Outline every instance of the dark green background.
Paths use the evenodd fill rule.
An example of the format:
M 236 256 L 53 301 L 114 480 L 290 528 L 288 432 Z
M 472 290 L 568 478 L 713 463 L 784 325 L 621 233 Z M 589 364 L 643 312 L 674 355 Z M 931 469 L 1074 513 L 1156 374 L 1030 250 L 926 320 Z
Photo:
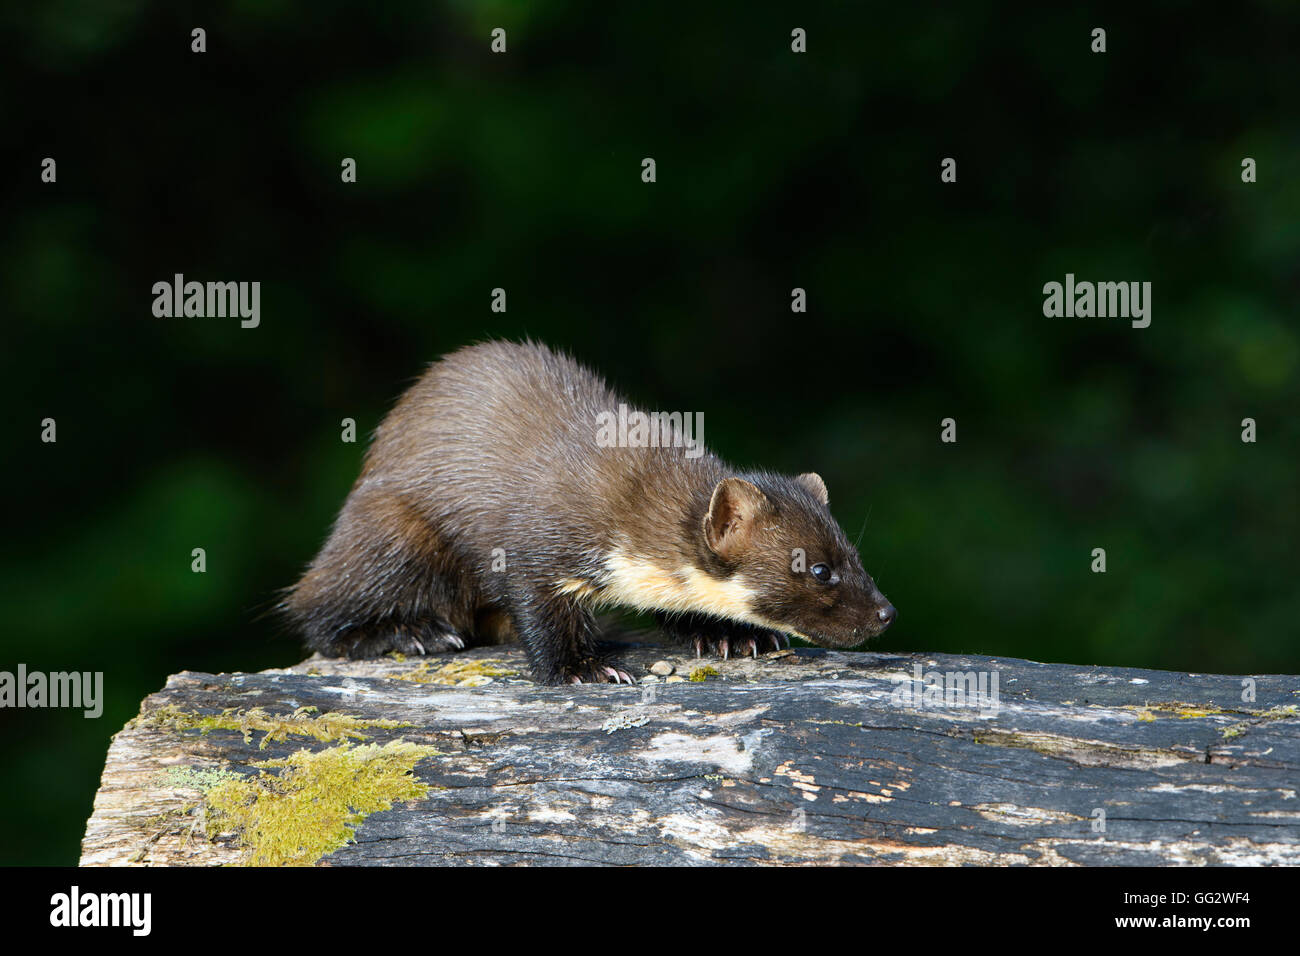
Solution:
M 862 555 L 901 615 L 879 646 L 1228 673 L 1300 672 L 1296 565 L 1300 237 L 1297 17 L 1290 2 L 1206 6 L 1203 16 L 1174 1 L 1065 11 L 1034 4 L 780 6 L 535 3 L 52 3 L 3 12 L 5 205 L 0 251 L 7 518 L 0 581 L 6 612 L 0 668 L 104 670 L 108 705 L 99 722 L 66 712 L 2 712 L 4 862 L 73 862 L 110 735 L 176 670 L 253 670 L 296 661 L 300 647 L 260 614 L 313 554 L 356 473 L 365 444 L 341 444 L 339 420 L 354 416 L 364 437 L 428 360 L 477 338 L 529 335 L 570 350 L 650 408 L 703 411 L 710 446 L 736 464 L 821 472 L 850 536 L 867 522 Z M 1152 281 L 1153 323 L 1143 331 L 1115 319 L 1044 319 L 1041 286 L 1069 271 L 1081 279 Z M 154 319 L 150 286 L 179 272 L 193 279 L 262 281 L 262 327 L 244 331 L 234 319 Z M 1109 53 L 1089 53 L 1091 27 L 1108 28 Z M 808 289 L 808 315 L 790 315 L 792 287 Z M 491 55 L 488 32 L 506 27 L 510 52 Z M 208 53 L 189 53 L 189 29 L 208 29 Z M 809 53 L 789 52 L 791 27 L 808 29 Z M 957 418 L 959 443 L 939 443 L 940 419 Z M 939 183 L 942 157 L 958 158 L 958 183 Z M 58 444 L 39 443 L 39 421 L 57 418 Z M 57 158 L 58 184 L 39 183 L 42 157 Z M 1091 548 L 1107 548 L 1109 572 L 1090 574 Z M 1259 183 L 1240 182 L 1242 156 L 1259 161 Z M 358 160 L 359 183 L 340 183 L 342 157 Z M 207 574 L 190 573 L 191 548 L 207 548 Z M 495 286 L 508 290 L 508 314 L 488 311 Z M 1258 420 L 1258 444 L 1239 441 L 1244 416 Z M 644 156 L 658 160 L 658 183 L 639 181 Z

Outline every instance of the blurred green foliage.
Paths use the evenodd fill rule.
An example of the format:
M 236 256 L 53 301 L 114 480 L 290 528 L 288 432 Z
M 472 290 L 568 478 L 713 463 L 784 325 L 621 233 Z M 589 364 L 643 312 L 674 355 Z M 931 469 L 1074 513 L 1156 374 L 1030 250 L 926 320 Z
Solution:
M 298 660 L 299 645 L 262 614 L 314 553 L 357 471 L 364 445 L 339 442 L 344 416 L 368 432 L 428 360 L 481 337 L 530 335 L 570 350 L 650 408 L 703 410 L 709 444 L 736 464 L 823 473 L 837 514 L 901 615 L 879 646 L 1228 673 L 1298 672 L 1297 508 L 1300 137 L 1294 109 L 1296 9 L 1276 1 L 1199 14 L 1169 0 L 1092 14 L 1034 4 L 970 3 L 945 11 L 886 5 L 801 8 L 761 2 L 682 6 L 500 2 L 55 3 L 4 10 L 6 187 L 0 257 L 9 521 L 0 584 L 8 614 L 0 668 L 104 670 L 108 702 L 101 721 L 66 712 L 2 711 L 7 831 L 0 861 L 74 862 L 109 737 L 172 671 L 257 669 Z M 243 331 L 236 320 L 153 318 L 151 285 L 179 271 L 194 279 L 262 281 L 262 327 Z M 1153 325 L 1140 331 L 1121 320 L 1043 318 L 1042 283 L 1078 278 L 1153 282 Z M 808 289 L 809 315 L 790 315 L 792 287 Z M 1089 30 L 1107 27 L 1109 53 L 1089 53 Z M 510 52 L 490 54 L 488 32 L 505 26 Z M 58 444 L 37 441 L 43 417 L 58 419 Z M 939 183 L 943 156 L 958 158 L 958 183 Z M 790 53 L 791 27 L 808 30 L 809 53 Z M 1108 573 L 1089 573 L 1091 548 L 1107 548 Z M 1240 182 L 1241 157 L 1258 160 L 1259 183 Z M 58 184 L 39 183 L 43 157 L 57 158 Z M 958 444 L 938 442 L 945 416 L 958 419 Z M 189 52 L 192 27 L 207 28 L 208 53 Z M 357 159 L 359 183 L 340 183 L 342 157 Z M 508 289 L 508 314 L 488 311 L 495 286 Z M 190 573 L 191 548 L 207 548 L 207 574 Z M 1245 416 L 1259 421 L 1258 444 L 1239 441 Z M 658 183 L 639 181 L 644 156 L 657 159 Z

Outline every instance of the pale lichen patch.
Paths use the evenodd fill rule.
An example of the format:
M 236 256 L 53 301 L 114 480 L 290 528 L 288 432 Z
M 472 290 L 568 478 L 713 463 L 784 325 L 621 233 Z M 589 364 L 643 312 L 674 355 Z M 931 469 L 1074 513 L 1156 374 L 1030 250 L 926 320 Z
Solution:
M 316 707 L 301 707 L 287 715 L 274 715 L 258 707 L 247 710 L 233 708 L 224 710 L 219 714 L 206 715 L 184 711 L 174 707 L 164 707 L 135 719 L 134 725 L 174 731 L 199 730 L 203 736 L 219 729 L 241 733 L 246 743 L 251 743 L 253 733 L 263 733 L 258 749 L 265 749 L 268 743 L 284 740 L 291 736 L 309 737 L 321 742 L 369 739 L 364 730 L 405 728 L 411 724 L 385 719 L 365 719 L 342 713 L 318 714 Z
M 421 662 L 412 670 L 390 675 L 395 679 L 416 683 L 463 687 L 475 687 L 490 684 L 495 678 L 518 677 L 521 672 L 508 666 L 504 659 L 494 658 L 454 660 L 433 669 L 428 662 Z
M 241 779 L 241 775 L 227 770 L 217 768 L 171 767 L 157 776 L 154 781 L 158 786 L 176 789 L 190 789 L 206 792 L 222 782 Z

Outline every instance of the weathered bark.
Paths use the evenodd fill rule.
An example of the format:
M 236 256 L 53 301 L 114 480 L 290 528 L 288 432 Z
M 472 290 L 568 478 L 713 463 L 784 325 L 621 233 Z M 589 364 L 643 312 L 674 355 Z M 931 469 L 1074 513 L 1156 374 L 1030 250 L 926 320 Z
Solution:
M 428 794 L 372 813 L 355 828 L 355 840 L 319 858 L 326 865 L 489 864 L 1204 864 L 1300 863 L 1300 677 L 1256 677 L 1254 702 L 1242 703 L 1244 678 L 1035 663 L 991 658 L 830 652 L 808 648 L 752 660 L 708 662 L 719 673 L 702 681 L 551 688 L 530 683 L 518 646 L 485 648 L 425 660 L 346 662 L 314 658 L 284 671 L 227 675 L 181 673 L 144 701 L 140 716 L 114 737 L 83 845 L 82 864 L 214 864 L 256 861 L 256 835 L 240 831 L 209 807 L 214 770 L 264 782 L 279 770 L 250 764 L 307 750 L 406 741 L 437 750 L 413 764 Z M 901 701 L 899 687 L 911 690 L 914 664 L 929 672 L 981 672 L 999 679 L 996 710 Z M 665 659 L 683 676 L 702 663 L 659 646 L 633 646 L 618 655 L 637 675 Z M 277 729 L 280 733 L 185 729 L 197 720 L 235 708 L 240 712 L 214 722 Z M 420 682 L 453 679 L 486 661 L 497 677 L 472 677 L 467 687 Z

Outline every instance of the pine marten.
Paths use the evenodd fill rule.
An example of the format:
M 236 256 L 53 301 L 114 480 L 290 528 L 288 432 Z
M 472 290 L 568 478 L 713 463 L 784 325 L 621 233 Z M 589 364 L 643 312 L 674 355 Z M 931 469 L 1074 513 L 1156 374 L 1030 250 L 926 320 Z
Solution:
M 390 651 L 420 655 L 464 649 L 469 644 L 522 640 L 535 678 L 546 683 L 633 680 L 630 674 L 607 664 L 595 647 L 594 608 L 616 605 L 654 613 L 666 633 L 700 653 L 755 655 L 784 647 L 790 634 L 827 647 L 848 648 L 884 631 L 897 611 L 880 592 L 829 510 L 826 485 L 815 472 L 790 477 L 764 472 L 738 472 L 675 430 L 654 443 L 598 441 L 598 422 L 626 404 L 595 374 L 565 355 L 538 344 L 493 341 L 464 348 L 434 363 L 379 425 L 362 467 L 323 548 L 281 605 L 314 650 L 330 656 L 373 657 Z

